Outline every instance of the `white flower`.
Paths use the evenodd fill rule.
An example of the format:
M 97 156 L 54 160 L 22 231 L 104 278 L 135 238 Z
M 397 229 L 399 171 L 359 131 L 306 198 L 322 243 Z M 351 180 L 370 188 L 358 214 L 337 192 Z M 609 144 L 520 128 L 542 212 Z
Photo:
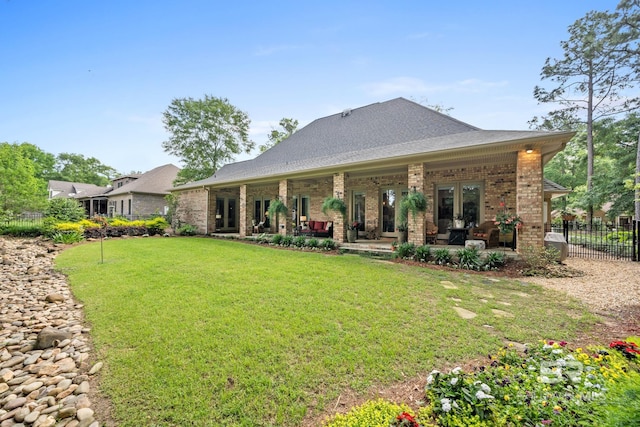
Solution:
M 432 384 L 434 380 L 434 377 L 431 373 L 427 378 L 427 385 L 431 385 Z
M 491 389 L 487 384 L 483 383 L 480 386 L 483 392 L 484 391 L 486 393 L 490 393 L 491 391 Z
M 451 378 L 450 382 L 452 386 L 456 385 L 459 379 L 457 378 L 459 377 L 455 377 Z
M 457 375 L 461 372 L 462 368 L 461 367 L 457 367 L 455 368 L 450 372 L 452 373 L 456 375 Z
M 452 407 L 450 399 L 446 398 L 442 398 L 441 401 L 442 410 L 445 412 L 449 412 L 452 408 Z
M 475 395 L 478 400 L 488 399 L 492 399 L 495 398 L 491 395 L 487 394 L 482 390 L 478 390 Z
M 562 349 L 555 349 L 551 351 L 553 352 L 551 353 L 556 354 L 561 354 L 563 352 Z

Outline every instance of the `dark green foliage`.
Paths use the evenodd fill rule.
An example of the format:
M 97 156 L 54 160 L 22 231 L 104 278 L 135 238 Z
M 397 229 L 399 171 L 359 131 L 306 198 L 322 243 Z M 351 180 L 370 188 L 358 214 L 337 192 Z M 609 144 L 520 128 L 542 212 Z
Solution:
M 486 257 L 484 261 L 483 268 L 487 270 L 495 270 L 500 268 L 504 266 L 506 262 L 506 258 L 504 252 L 490 252 Z
M 303 236 L 298 236 L 293 239 L 293 245 L 300 248 L 304 247 L 306 243 L 306 238 Z
M 408 243 L 406 243 L 400 244 L 397 248 L 395 252 L 395 256 L 402 259 L 413 259 L 414 256 L 416 252 L 416 248 L 415 244 L 406 242 Z
M 329 239 L 325 239 L 320 243 L 320 247 L 325 250 L 335 250 L 337 246 L 335 242 L 332 239 L 328 238 Z
M 288 247 L 292 245 L 293 243 L 294 237 L 290 235 L 286 235 L 284 236 L 283 237 L 281 243 L 282 246 Z
M 414 257 L 416 261 L 422 262 L 426 262 L 430 260 L 431 256 L 431 247 L 427 245 L 423 245 L 416 248 Z
M 195 226 L 188 224 L 184 224 L 177 229 L 178 234 L 185 236 L 192 236 L 196 234 L 197 230 Z
M 408 219 L 408 215 L 410 212 L 415 222 L 416 215 L 427 210 L 428 204 L 424 194 L 415 190 L 412 190 L 406 195 L 401 199 L 400 204 L 399 219 L 399 223 L 407 223 Z
M 10 224 L 8 225 L 0 225 L 0 235 L 4 235 L 18 237 L 35 237 L 44 234 L 44 230 L 43 226 L 39 225 L 28 225 Z
M 444 248 L 438 248 L 433 252 L 433 256 L 436 264 L 441 265 L 446 265 L 450 263 L 451 263 L 452 257 L 452 256 L 448 249 Z
M 310 248 L 316 248 L 319 246 L 319 242 L 317 238 L 311 238 L 306 241 L 306 246 Z
M 461 249 L 456 252 L 456 255 L 458 259 L 458 264 L 460 268 L 470 270 L 480 270 L 482 264 L 479 252 L 477 248 L 473 247 L 471 248 L 467 248 Z
M 346 217 L 347 207 L 345 203 L 342 199 L 334 197 L 328 197 L 323 200 L 321 209 L 324 214 L 328 215 L 330 211 L 336 212 L 340 214 L 343 218 Z
M 271 239 L 271 244 L 275 245 L 279 245 L 282 243 L 283 237 L 281 234 L 275 234 Z
M 85 218 L 86 214 L 84 210 L 75 199 L 57 198 L 49 200 L 49 201 L 44 213 L 45 217 L 50 217 L 63 222 L 77 222 Z

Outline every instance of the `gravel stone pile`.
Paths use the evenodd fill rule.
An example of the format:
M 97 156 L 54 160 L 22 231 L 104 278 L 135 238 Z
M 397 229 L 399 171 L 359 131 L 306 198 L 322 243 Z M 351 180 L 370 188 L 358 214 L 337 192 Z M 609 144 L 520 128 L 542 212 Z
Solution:
M 100 370 L 101 364 L 89 365 L 89 358 L 92 351 L 89 340 L 89 329 L 83 325 L 82 306 L 74 301 L 64 276 L 53 271 L 53 259 L 59 247 L 40 240 L 0 239 L 0 427 L 97 427 L 101 424 L 94 417 L 90 396 L 91 386 L 90 378 Z

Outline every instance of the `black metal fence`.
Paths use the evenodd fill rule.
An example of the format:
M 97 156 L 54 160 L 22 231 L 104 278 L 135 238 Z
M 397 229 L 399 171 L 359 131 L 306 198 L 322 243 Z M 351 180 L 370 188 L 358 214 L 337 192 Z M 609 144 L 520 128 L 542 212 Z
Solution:
M 563 221 L 561 225 L 557 225 L 547 230 L 562 234 L 567 242 L 570 257 L 576 257 L 600 259 L 610 259 L 640 261 L 640 241 L 637 236 L 640 228 L 640 221 L 633 220 L 630 224 L 620 227 L 615 227 L 611 224 L 605 224 L 601 223 L 590 225 L 574 221 Z

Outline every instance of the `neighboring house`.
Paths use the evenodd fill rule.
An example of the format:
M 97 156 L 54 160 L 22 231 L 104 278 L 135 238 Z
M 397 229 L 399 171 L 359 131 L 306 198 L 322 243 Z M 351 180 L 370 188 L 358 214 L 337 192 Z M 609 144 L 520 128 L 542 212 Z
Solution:
M 153 169 L 143 174 L 122 176 L 113 181 L 113 188 L 108 194 L 108 216 L 120 215 L 130 219 L 158 214 L 166 215 L 168 207 L 165 197 L 169 192 L 180 169 L 171 163 Z
M 178 197 L 177 216 L 179 220 L 196 226 L 200 233 L 210 233 L 217 230 L 249 235 L 253 231 L 252 222 L 261 220 L 271 201 L 280 198 L 290 210 L 289 219 L 280 219 L 281 230 L 274 230 L 275 221 L 270 221 L 272 232 L 291 233 L 294 226 L 305 220 L 329 220 L 334 222 L 333 239 L 345 242 L 346 232 L 343 219 L 333 213 L 326 215 L 321 212 L 322 201 L 330 195 L 344 199 L 348 207 L 346 222 L 360 221 L 365 231 L 376 231 L 379 236 L 398 237 L 398 203 L 403 194 L 414 189 L 424 193 L 429 203 L 427 212 L 409 220 L 409 242 L 424 245 L 426 222 L 440 224 L 438 237 L 443 240 L 449 234 L 448 226 L 458 213 L 476 224 L 493 219 L 498 212 L 505 208 L 520 215 L 525 224 L 518 234 L 518 247 L 543 244 L 544 232 L 543 221 L 544 191 L 543 166 L 574 136 L 573 132 L 516 131 L 482 130 L 403 98 L 397 98 L 317 119 L 254 159 L 226 165 L 209 178 L 176 187 L 172 190 Z
M 85 209 L 88 216 L 99 215 L 107 215 L 107 193 L 113 188 L 109 186 L 104 187 L 85 183 L 77 183 L 64 181 L 50 180 L 48 186 L 49 199 L 56 198 L 70 198 L 77 199 Z
M 558 197 L 563 197 L 570 193 L 570 191 L 564 187 L 550 180 L 545 178 L 544 181 L 544 214 L 543 221 L 545 225 L 545 230 L 551 230 L 551 223 L 555 215 L 555 211 L 551 211 L 551 200 Z

